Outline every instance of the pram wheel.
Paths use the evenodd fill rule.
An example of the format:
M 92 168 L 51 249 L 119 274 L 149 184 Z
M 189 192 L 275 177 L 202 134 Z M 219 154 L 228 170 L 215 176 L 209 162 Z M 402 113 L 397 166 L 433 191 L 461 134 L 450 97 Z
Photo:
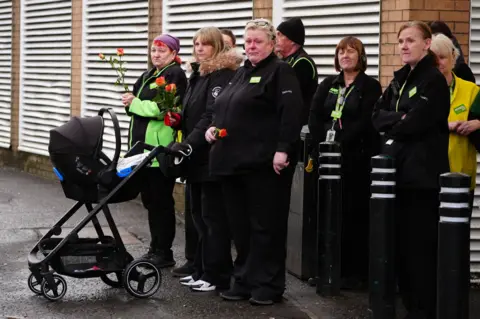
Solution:
M 104 274 L 100 276 L 100 279 L 106 284 L 113 288 L 119 288 L 123 287 L 122 276 L 122 272 L 113 272 L 115 273 Z M 109 276 L 110 274 L 110 278 Z
M 123 277 L 123 284 L 128 293 L 137 298 L 147 298 L 155 294 L 160 287 L 162 280 L 162 274 L 158 267 L 150 261 L 146 259 L 139 259 L 131 262 L 125 269 Z
M 34 293 L 38 295 L 42 295 L 41 286 L 43 280 L 39 282 L 37 280 L 33 274 L 34 273 L 31 273 L 28 278 L 28 286 L 30 290 Z
M 61 299 L 65 295 L 67 290 L 67 286 L 66 282 L 64 278 L 58 275 L 52 275 L 55 286 L 53 289 L 50 287 L 46 279 L 43 280 L 41 286 L 41 291 L 45 298 L 51 301 L 57 301 Z

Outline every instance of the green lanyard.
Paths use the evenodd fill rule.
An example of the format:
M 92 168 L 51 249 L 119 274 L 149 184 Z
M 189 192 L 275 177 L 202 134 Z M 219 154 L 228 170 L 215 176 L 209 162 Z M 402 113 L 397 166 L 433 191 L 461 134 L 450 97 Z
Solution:
M 450 93 L 450 103 L 454 102 L 453 101 L 453 95 L 455 87 L 455 76 L 453 76 L 452 82 L 450 86 L 449 85 Z
M 341 118 L 342 117 L 342 113 L 347 99 L 349 95 L 352 91 L 355 86 L 353 85 L 348 91 L 345 96 L 346 88 L 344 87 L 340 89 L 334 111 L 332 111 L 331 116 L 334 120 L 335 121 Z
M 398 99 L 396 105 L 396 112 L 398 112 L 399 104 L 404 88 L 407 82 L 407 81 L 406 79 L 400 90 Z
M 172 62 L 172 63 L 166 66 L 160 70 L 156 70 L 152 76 L 147 79 L 147 80 L 143 82 L 142 86 L 140 88 L 137 93 L 137 97 L 140 96 L 141 93 L 146 83 L 148 83 L 152 78 L 156 78 L 162 74 L 166 69 L 175 64 L 175 62 Z

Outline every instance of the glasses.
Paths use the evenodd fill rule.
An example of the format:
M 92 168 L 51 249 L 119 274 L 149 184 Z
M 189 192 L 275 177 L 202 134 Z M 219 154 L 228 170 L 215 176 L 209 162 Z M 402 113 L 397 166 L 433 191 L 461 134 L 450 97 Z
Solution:
M 252 21 L 247 22 L 247 25 L 251 25 L 252 24 L 258 26 L 267 26 L 271 27 L 272 26 L 271 24 L 268 20 L 256 19 L 254 20 L 250 20 Z

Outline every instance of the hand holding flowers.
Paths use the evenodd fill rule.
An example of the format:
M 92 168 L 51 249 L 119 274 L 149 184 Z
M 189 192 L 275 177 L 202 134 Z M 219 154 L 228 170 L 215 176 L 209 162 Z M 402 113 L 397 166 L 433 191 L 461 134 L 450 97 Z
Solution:
M 157 103 L 160 111 L 164 116 L 164 122 L 166 126 L 170 126 L 175 127 L 180 121 L 180 117 L 181 105 L 179 104 L 180 96 L 176 96 L 177 89 L 175 83 L 167 83 L 164 77 L 160 76 L 155 81 L 157 92 L 156 96 L 152 100 Z

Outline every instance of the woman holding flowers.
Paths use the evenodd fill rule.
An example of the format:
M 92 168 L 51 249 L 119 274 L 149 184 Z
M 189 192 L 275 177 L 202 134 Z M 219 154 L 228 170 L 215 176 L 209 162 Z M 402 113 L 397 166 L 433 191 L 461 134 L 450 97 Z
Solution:
M 227 211 L 237 252 L 234 275 L 235 283 L 231 289 L 221 294 L 222 299 L 235 301 L 249 299 L 253 305 L 268 305 L 281 300 L 285 289 L 285 266 L 287 226 L 292 178 L 295 169 L 289 162 L 294 162 L 297 151 L 296 147 L 301 128 L 301 116 L 302 94 L 294 70 L 286 63 L 277 58 L 273 51 L 275 46 L 275 29 L 268 20 L 258 19 L 247 23 L 244 35 L 246 55 L 248 59 L 243 67 L 238 70 L 228 85 L 215 102 L 213 123 L 204 136 L 213 145 L 210 154 L 210 169 L 212 174 L 220 178 Z
M 193 50 L 194 61 L 190 65 L 192 70 L 187 91 L 183 103 L 182 131 L 185 137 L 184 142 L 173 147 L 179 149 L 189 144 L 193 149 L 192 155 L 187 163 L 186 172 L 187 183 L 190 187 L 191 197 L 191 211 L 193 219 L 199 238 L 194 265 L 194 274 L 180 279 L 181 283 L 195 291 L 205 292 L 229 288 L 232 268 L 231 247 L 226 214 L 224 209 L 222 192 L 218 181 L 210 175 L 208 169 L 210 145 L 205 141 L 204 135 L 211 122 L 213 104 L 226 86 L 241 62 L 241 58 L 235 51 L 226 49 L 220 30 L 214 27 L 206 27 L 197 31 L 193 39 L 194 51 Z
M 180 66 L 181 61 L 177 55 L 180 49 L 178 38 L 166 34 L 162 34 L 154 39 L 151 47 L 150 58 L 154 67 L 141 75 L 134 85 L 133 92 L 122 95 L 122 101 L 126 109 L 127 114 L 131 117 L 129 132 L 129 148 L 133 147 L 137 141 L 141 141 L 154 146 L 160 145 L 165 146 L 169 145 L 174 139 L 176 132 L 174 127 L 180 117 L 177 113 L 167 114 L 164 103 L 157 103 L 159 96 L 165 98 L 164 90 L 171 92 L 182 98 L 186 89 L 187 81 L 186 76 Z M 144 257 L 150 259 L 160 267 L 169 267 L 175 264 L 171 248 L 175 234 L 175 215 L 173 193 L 175 178 L 166 178 L 160 169 L 157 160 L 145 171 L 141 194 L 142 203 L 147 210 L 151 236 L 150 249 Z

